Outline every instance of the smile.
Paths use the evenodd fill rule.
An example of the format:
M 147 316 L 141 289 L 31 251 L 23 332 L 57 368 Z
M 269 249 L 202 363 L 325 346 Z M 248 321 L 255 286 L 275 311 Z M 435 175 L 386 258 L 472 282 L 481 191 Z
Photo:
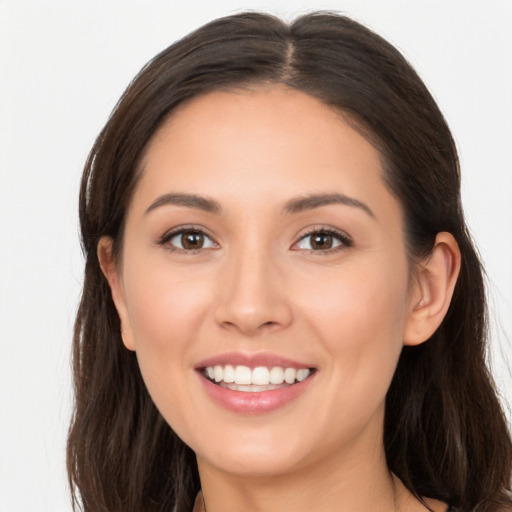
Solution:
M 216 365 L 204 367 L 203 374 L 209 381 L 229 390 L 245 392 L 259 392 L 268 391 L 290 386 L 303 381 L 311 375 L 313 369 L 307 368 L 300 368 L 273 366 L 274 367 L 259 366 L 251 369 L 250 367 L 242 365 Z
M 267 352 L 252 353 L 236 351 L 216 355 L 203 360 L 197 363 L 194 368 L 206 395 L 218 406 L 236 413 L 246 415 L 264 414 L 288 405 L 297 400 L 313 386 L 319 372 L 310 362 L 293 360 L 279 355 Z

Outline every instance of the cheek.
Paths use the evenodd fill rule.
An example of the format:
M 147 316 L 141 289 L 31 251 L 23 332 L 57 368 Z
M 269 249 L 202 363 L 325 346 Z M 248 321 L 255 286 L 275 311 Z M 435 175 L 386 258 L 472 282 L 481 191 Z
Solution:
M 373 388 L 381 397 L 385 395 L 395 369 L 403 344 L 403 331 L 406 315 L 407 287 L 407 275 L 405 271 L 398 275 L 390 270 L 390 266 L 373 262 L 372 265 L 364 265 L 348 268 L 338 274 L 332 273 L 329 279 L 317 279 L 311 293 L 302 293 L 302 307 L 309 324 L 309 328 L 316 331 L 317 338 L 321 340 L 325 350 L 330 356 L 331 374 L 337 378 L 343 393 L 349 393 L 344 383 L 349 382 L 363 393 Z
M 170 269 L 168 265 L 146 265 L 142 272 L 140 266 L 134 266 L 135 271 L 126 275 L 125 281 L 128 315 L 140 368 L 149 391 L 157 405 L 162 403 L 162 397 L 168 402 L 170 386 L 179 386 L 184 372 L 190 372 L 193 364 L 192 352 L 198 331 L 198 326 L 202 323 L 208 309 L 210 300 L 208 289 L 200 279 L 191 279 L 189 274 L 178 269 Z
M 305 310 L 309 310 L 318 325 L 322 325 L 343 337 L 348 330 L 352 332 L 352 339 L 359 332 L 382 331 L 384 335 L 389 328 L 398 333 L 403 325 L 407 296 L 407 279 L 406 266 L 399 263 L 397 266 L 403 269 L 401 273 L 393 272 L 393 264 L 369 262 L 368 264 L 348 265 L 339 271 L 327 269 L 325 275 L 315 274 L 311 275 L 309 284 L 303 287 L 297 286 L 295 291 Z
M 134 242 L 132 251 L 128 253 L 124 263 L 124 286 L 130 323 L 135 336 L 136 350 L 145 350 L 152 347 L 159 350 L 179 350 L 181 345 L 186 345 L 196 331 L 197 321 L 203 315 L 211 296 L 207 285 L 208 279 L 207 269 L 199 267 L 191 268 L 185 264 L 179 265 L 170 261 L 163 249 L 147 251 L 139 250 Z
M 333 451 L 342 439 L 354 439 L 363 431 L 374 428 L 377 436 L 383 420 L 385 398 L 391 382 L 402 347 L 402 335 L 407 277 L 390 276 L 375 264 L 331 275 L 331 279 L 317 279 L 314 293 L 302 294 L 302 310 L 308 323 L 304 329 L 322 345 L 325 365 L 323 374 L 325 391 L 315 407 L 315 418 L 319 425 L 329 425 L 329 433 L 325 433 L 326 448 Z

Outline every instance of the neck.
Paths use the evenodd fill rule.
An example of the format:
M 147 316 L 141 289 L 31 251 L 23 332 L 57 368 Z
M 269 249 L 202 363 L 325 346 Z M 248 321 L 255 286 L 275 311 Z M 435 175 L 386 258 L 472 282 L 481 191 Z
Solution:
M 360 510 L 374 510 L 377 503 L 379 512 L 401 512 L 397 500 L 402 491 L 398 492 L 397 482 L 387 468 L 383 447 L 363 458 L 359 450 L 344 454 L 334 453 L 328 458 L 283 475 L 244 476 L 227 473 L 215 467 L 198 457 L 198 464 L 207 512 L 280 512 L 284 510 L 292 510 L 296 512 L 309 512 L 313 510 L 321 510 L 325 512 L 334 512 Z

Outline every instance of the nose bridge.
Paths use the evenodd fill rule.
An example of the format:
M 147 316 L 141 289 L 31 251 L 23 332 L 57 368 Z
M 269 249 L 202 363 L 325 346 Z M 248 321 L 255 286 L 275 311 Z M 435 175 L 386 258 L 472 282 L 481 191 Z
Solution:
M 237 329 L 245 334 L 254 334 L 264 328 L 276 328 L 287 325 L 291 319 L 291 313 L 284 289 L 277 262 L 273 257 L 272 252 L 266 245 L 255 241 L 246 240 L 240 246 L 231 250 L 225 261 L 219 284 L 220 298 L 216 313 L 217 322 L 222 325 Z

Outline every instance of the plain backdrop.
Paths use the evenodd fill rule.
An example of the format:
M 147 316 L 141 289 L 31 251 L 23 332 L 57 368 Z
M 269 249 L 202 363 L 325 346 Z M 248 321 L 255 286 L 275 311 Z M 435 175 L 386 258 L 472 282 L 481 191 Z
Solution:
M 421 0 L 253 1 L 115 1 L 101 0 L 50 2 L 0 0 L 0 512 L 57 512 L 70 510 L 65 470 L 65 437 L 71 411 L 70 346 L 72 325 L 80 291 L 83 264 L 78 240 L 77 197 L 80 174 L 88 151 L 124 88 L 145 62 L 176 39 L 213 18 L 247 9 L 268 11 L 291 19 L 295 14 L 318 9 L 336 10 L 351 15 L 383 35 L 402 50 L 432 90 L 452 129 L 460 152 L 463 177 L 463 199 L 469 224 L 487 268 L 492 320 L 492 364 L 503 398 L 512 403 L 512 380 L 508 363 L 512 356 L 512 0 Z

